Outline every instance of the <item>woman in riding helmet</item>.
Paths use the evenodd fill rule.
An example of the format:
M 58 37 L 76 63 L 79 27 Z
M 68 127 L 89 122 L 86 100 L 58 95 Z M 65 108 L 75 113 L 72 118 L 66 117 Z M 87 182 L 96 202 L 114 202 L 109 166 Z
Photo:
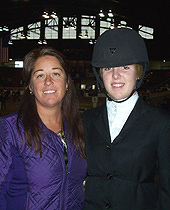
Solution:
M 99 37 L 94 48 L 92 60 L 92 65 L 94 73 L 96 77 L 99 89 L 107 95 L 106 100 L 104 104 L 96 108 L 84 112 L 82 116 L 84 124 L 85 140 L 87 160 L 87 173 L 88 177 L 86 182 L 85 205 L 84 210 L 103 210 L 107 209 L 116 210 L 170 210 L 170 117 L 157 108 L 151 107 L 145 103 L 139 95 L 137 90 L 140 86 L 143 79 L 149 62 L 146 47 L 144 41 L 136 31 L 126 28 L 116 28 L 107 31 Z

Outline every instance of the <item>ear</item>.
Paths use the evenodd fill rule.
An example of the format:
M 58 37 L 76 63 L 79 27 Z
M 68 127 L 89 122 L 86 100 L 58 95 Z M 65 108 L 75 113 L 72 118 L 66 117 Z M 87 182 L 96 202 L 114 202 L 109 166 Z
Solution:
M 136 79 L 137 81 L 141 79 L 142 75 L 142 72 L 140 72 L 136 75 Z
M 140 64 L 134 64 L 136 69 L 136 80 L 140 80 L 142 76 L 143 72 L 143 66 Z
M 31 84 L 28 85 L 30 86 L 28 86 L 30 91 L 33 92 L 33 88 Z
M 68 90 L 68 81 L 66 84 L 66 90 Z
M 99 71 L 99 76 L 102 81 L 103 79 L 103 68 L 100 68 Z

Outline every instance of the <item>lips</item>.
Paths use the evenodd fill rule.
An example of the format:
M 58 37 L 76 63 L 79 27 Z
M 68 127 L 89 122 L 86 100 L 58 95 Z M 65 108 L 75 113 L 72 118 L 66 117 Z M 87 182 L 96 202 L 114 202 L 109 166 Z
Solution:
M 122 83 L 114 83 L 113 82 L 112 87 L 120 88 L 118 87 L 123 87 L 125 85 Z
M 42 92 L 45 94 L 49 94 L 54 93 L 57 91 L 53 90 L 47 90 Z

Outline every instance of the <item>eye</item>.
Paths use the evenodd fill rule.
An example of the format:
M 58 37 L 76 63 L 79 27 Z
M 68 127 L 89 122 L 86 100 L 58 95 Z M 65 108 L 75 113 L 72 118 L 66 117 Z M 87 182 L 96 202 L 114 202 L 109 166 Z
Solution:
M 53 75 L 56 76 L 60 76 L 60 73 L 58 72 L 54 72 Z
M 129 68 L 129 66 L 122 66 L 122 68 L 121 66 L 122 70 L 128 70 Z
M 36 78 L 43 78 L 44 76 L 44 74 L 38 74 L 37 73 Z
M 109 71 L 113 68 L 109 67 L 104 68 L 105 71 Z

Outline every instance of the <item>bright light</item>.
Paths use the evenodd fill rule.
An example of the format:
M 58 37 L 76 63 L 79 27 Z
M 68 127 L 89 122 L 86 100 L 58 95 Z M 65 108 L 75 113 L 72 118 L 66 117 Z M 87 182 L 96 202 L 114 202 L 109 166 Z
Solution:
M 15 68 L 23 68 L 23 61 L 15 61 Z
M 47 41 L 45 40 L 43 40 L 43 44 L 47 44 Z
M 114 16 L 111 9 L 110 11 L 109 9 L 108 15 L 109 17 L 113 17 Z
M 90 39 L 89 44 L 93 44 L 93 41 L 91 40 Z
M 45 13 L 41 16 L 44 17 L 46 19 L 50 18 L 49 17 L 48 12 L 43 12 Z
M 86 85 L 85 84 L 81 84 L 81 88 L 83 91 L 86 87 Z
M 57 16 L 55 12 L 52 12 L 51 17 L 53 18 L 57 18 Z
M 6 26 L 4 26 L 3 29 L 5 31 L 9 31 L 9 28 Z
M 42 42 L 41 39 L 40 41 L 39 39 L 38 44 L 40 44 L 41 46 Z
M 105 16 L 102 10 L 100 10 L 99 15 L 100 17 L 104 17 Z
M 92 85 L 92 89 L 95 90 L 95 85 Z
M 13 43 L 10 39 L 8 42 L 9 45 L 13 45 Z

